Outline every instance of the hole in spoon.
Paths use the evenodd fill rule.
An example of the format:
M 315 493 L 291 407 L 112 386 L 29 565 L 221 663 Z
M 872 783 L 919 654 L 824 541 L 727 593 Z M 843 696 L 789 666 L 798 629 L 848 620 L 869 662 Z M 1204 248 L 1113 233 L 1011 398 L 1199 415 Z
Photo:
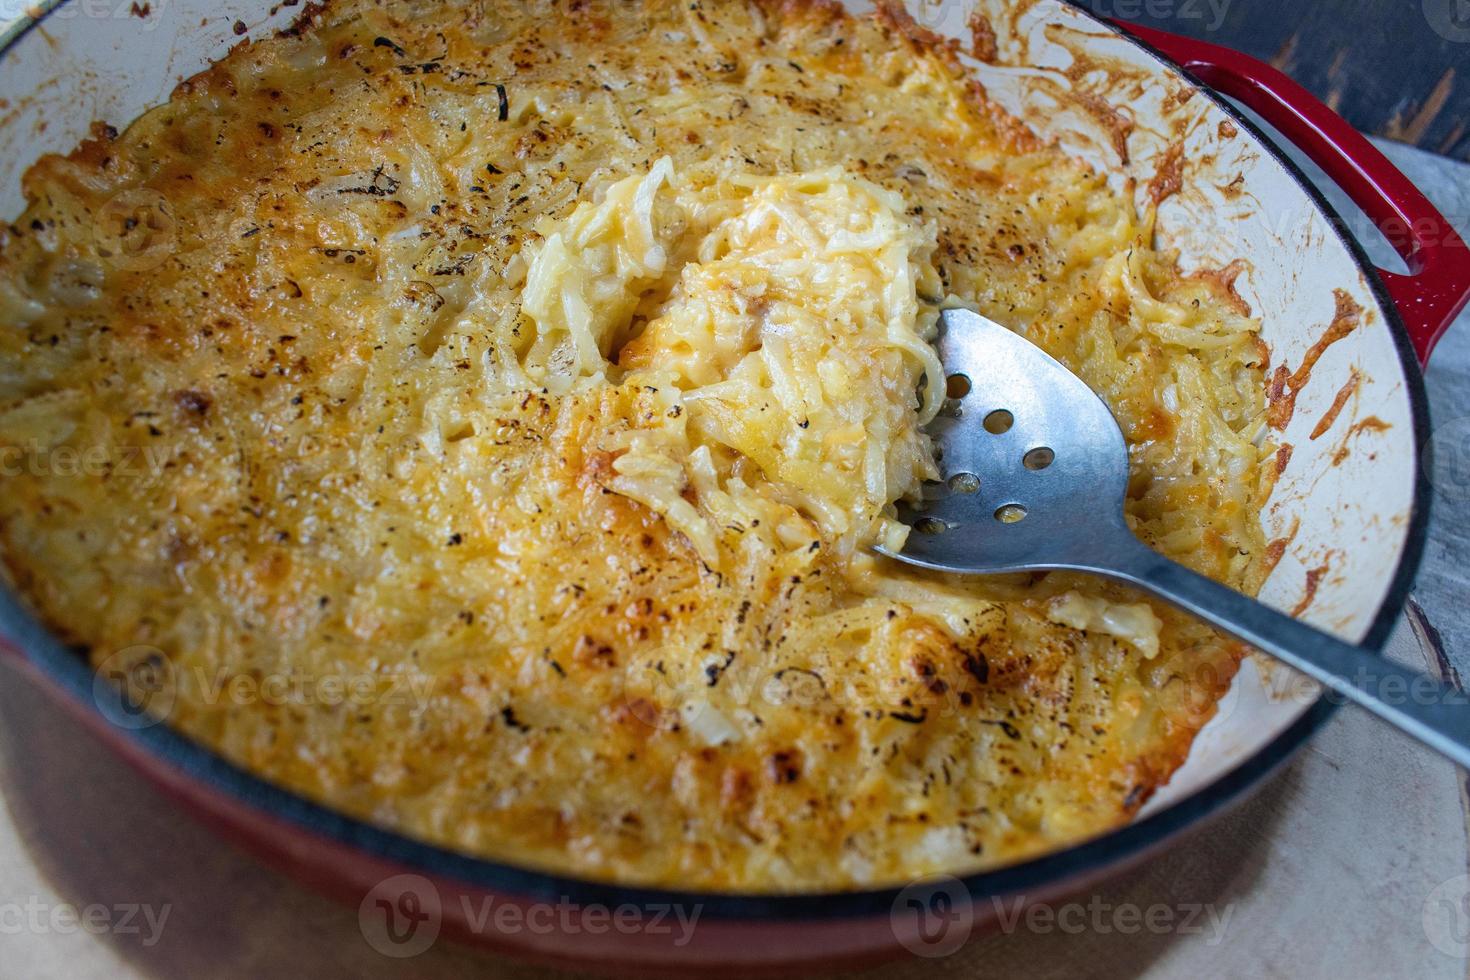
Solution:
M 1028 451 L 1023 459 L 1023 464 L 1028 470 L 1037 471 L 1043 470 L 1050 466 L 1055 460 L 1055 454 L 1053 450 L 1047 447 L 1040 447 Z
M 1017 504 L 1008 504 L 997 509 L 994 516 L 999 521 L 1006 524 L 1014 524 L 1024 520 L 1028 513 L 1024 506 Z
M 1009 431 L 1014 423 L 1014 416 L 1007 410 L 1001 409 L 989 413 L 985 418 L 983 424 L 987 432 L 998 435 Z
M 930 517 L 920 518 L 913 526 L 915 531 L 928 535 L 938 535 L 943 533 L 948 530 L 948 525 L 943 521 L 939 519 Z
M 966 396 L 971 390 L 971 382 L 968 376 L 958 373 L 947 376 L 946 384 L 946 394 L 949 399 L 960 399 Z
M 972 494 L 980 490 L 980 479 L 974 473 L 957 473 L 949 479 L 948 484 L 951 491 L 958 494 Z
M 947 482 L 939 480 L 927 480 L 922 483 L 920 498 L 925 503 L 944 499 L 949 494 Z

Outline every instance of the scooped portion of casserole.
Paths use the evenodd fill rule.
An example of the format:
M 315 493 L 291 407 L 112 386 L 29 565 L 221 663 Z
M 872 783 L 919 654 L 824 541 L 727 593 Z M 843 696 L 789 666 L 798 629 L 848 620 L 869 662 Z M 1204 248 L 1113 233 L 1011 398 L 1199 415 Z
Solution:
M 47 622 L 170 724 L 264 777 L 363 819 L 472 854 L 594 878 L 705 889 L 793 891 L 867 886 L 1014 862 L 1124 823 L 1178 766 L 1232 678 L 1243 649 L 1190 619 L 1102 581 L 1062 574 L 965 581 L 898 567 L 870 549 L 903 541 L 892 505 L 939 476 L 923 426 L 940 410 L 945 380 L 931 343 L 940 309 L 963 304 L 1028 335 L 1107 398 L 1131 445 L 1130 522 L 1155 548 L 1248 592 L 1269 568 L 1258 514 L 1268 489 L 1263 348 L 1248 310 L 1218 277 L 1185 277 L 1152 246 L 1152 216 L 1002 114 L 938 51 L 891 17 L 855 18 L 817 1 L 334 0 L 285 35 L 243 45 L 120 133 L 102 127 L 71 155 L 42 158 L 26 175 L 27 210 L 0 235 L 0 551 L 6 576 Z

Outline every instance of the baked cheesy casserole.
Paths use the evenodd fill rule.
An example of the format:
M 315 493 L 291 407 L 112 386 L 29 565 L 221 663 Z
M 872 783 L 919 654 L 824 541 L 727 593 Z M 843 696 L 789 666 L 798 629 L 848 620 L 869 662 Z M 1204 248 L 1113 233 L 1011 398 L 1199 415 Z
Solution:
M 1234 673 L 1243 648 L 1184 616 L 1099 580 L 1060 573 L 968 581 L 896 566 L 871 550 L 904 540 L 892 506 L 941 475 L 924 430 L 945 393 L 932 342 L 940 309 L 965 305 L 1030 336 L 1108 401 L 1131 444 L 1130 523 L 1163 554 L 1249 592 L 1270 563 L 1258 516 L 1269 485 L 1263 345 L 1226 275 L 1185 276 L 1152 246 L 1152 213 L 997 110 L 944 49 L 894 13 L 858 19 L 817 0 L 334 0 L 281 36 L 242 45 L 120 133 L 103 126 L 71 155 L 42 158 L 24 179 L 28 206 L 0 238 L 0 548 L 9 580 L 45 621 L 177 728 L 253 772 L 359 818 L 471 854 L 598 879 L 734 891 L 846 889 L 1015 862 L 1124 823 L 1179 765 Z

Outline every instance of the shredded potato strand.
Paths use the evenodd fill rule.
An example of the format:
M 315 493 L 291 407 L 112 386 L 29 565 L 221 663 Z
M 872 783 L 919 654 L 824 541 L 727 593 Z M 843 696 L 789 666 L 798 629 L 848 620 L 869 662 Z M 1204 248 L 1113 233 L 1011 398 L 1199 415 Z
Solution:
M 842 556 L 876 540 L 901 543 L 904 529 L 890 517 L 894 499 L 917 496 L 923 480 L 937 477 L 928 440 L 919 429 L 935 413 L 943 376 L 930 340 L 938 314 L 919 310 L 915 282 L 932 271 L 933 229 L 907 221 L 900 197 L 836 169 L 768 178 L 742 176 L 698 189 L 676 182 L 667 157 L 648 174 L 613 183 L 600 203 L 579 205 L 565 220 L 547 225 L 544 242 L 533 250 L 523 306 L 537 328 L 527 370 L 544 376 L 550 360 L 542 355 L 557 338 L 570 338 L 576 357 L 561 360 L 575 373 L 554 382 L 563 390 L 579 376 L 605 376 L 604 338 L 627 329 L 639 294 L 665 295 L 642 331 L 617 354 L 622 383 L 653 388 L 671 384 L 679 390 L 678 407 L 652 417 L 636 439 L 620 439 L 614 469 L 625 478 L 610 485 L 660 514 L 692 540 L 706 565 L 720 565 L 713 520 L 681 496 L 689 485 L 686 460 L 702 441 L 756 463 L 777 498 L 798 500 Z M 669 269 L 669 254 L 699 257 L 679 269 Z M 670 285 L 649 278 L 662 269 L 677 277 Z M 657 205 L 672 216 L 655 232 Z M 915 394 L 922 382 L 928 396 L 921 407 Z M 620 266 L 617 256 L 646 256 Z

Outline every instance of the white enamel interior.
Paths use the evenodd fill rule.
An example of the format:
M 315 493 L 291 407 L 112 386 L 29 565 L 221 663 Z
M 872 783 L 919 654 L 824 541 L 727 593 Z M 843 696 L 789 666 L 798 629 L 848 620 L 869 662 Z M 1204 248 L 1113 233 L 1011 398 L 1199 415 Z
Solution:
M 1334 289 L 1346 290 L 1365 311 L 1365 324 L 1326 351 L 1298 399 L 1294 419 L 1282 437 L 1295 448 L 1265 517 L 1270 538 L 1295 535 L 1265 590 L 1264 600 L 1289 611 L 1303 598 L 1308 569 L 1327 568 L 1303 617 L 1351 639 L 1362 638 L 1385 598 L 1405 547 L 1414 500 L 1415 449 L 1408 388 L 1394 343 L 1377 300 L 1346 247 L 1291 175 L 1244 130 L 1232 135 L 1227 115 L 1177 76 L 1139 48 L 1060 0 L 908 0 L 918 25 L 959 39 L 963 60 L 992 97 L 1039 132 L 1108 174 L 1119 188 L 1134 177 L 1141 195 L 1166 149 L 1183 133 L 1184 187 L 1161 209 L 1159 233 L 1164 243 L 1181 249 L 1185 270 L 1222 267 L 1237 258 L 1249 263 L 1236 288 L 1262 320 L 1273 364 L 1297 365 L 1334 316 Z M 20 175 L 42 153 L 69 151 L 98 119 L 120 127 L 167 97 L 176 83 L 224 55 L 234 43 L 287 26 L 302 10 L 273 0 L 70 0 L 11 47 L 0 62 L 0 215 L 11 219 L 21 210 Z M 1148 806 L 1155 810 L 1205 786 L 1267 744 L 1307 709 L 1315 690 L 1280 669 L 1248 662 L 1216 718 L 1197 741 L 1188 762 Z M 1100 99 L 1132 122 L 1126 163 L 1093 110 Z M 1315 441 L 1309 435 L 1355 369 L 1363 380 L 1331 429 Z M 970 58 L 974 14 L 986 16 L 997 40 L 992 64 Z M 1373 416 L 1389 427 L 1346 436 L 1357 421 Z M 0 0 L 0 23 L 23 11 L 17 0 Z M 1087 56 L 1086 71 L 1070 71 L 1079 51 Z M 871 9 L 865 0 L 852 0 L 853 10 Z

